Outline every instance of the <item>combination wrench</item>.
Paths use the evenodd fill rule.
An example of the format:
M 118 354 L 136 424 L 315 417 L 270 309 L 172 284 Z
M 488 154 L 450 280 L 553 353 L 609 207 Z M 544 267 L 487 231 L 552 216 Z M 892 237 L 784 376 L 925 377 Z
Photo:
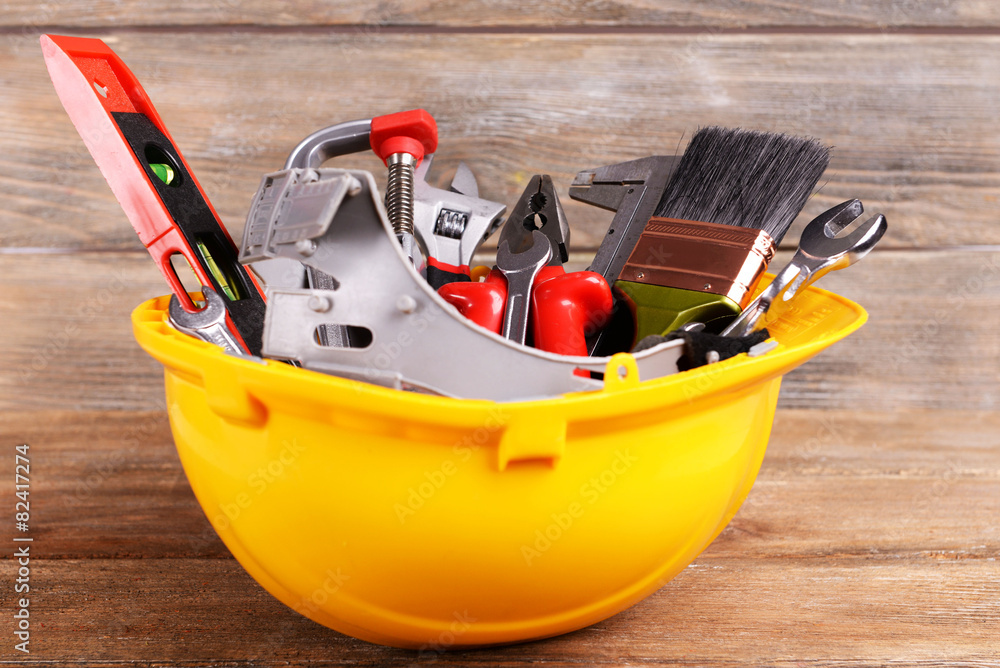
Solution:
M 169 323 L 177 330 L 221 347 L 228 353 L 238 355 L 245 354 L 236 341 L 226 324 L 226 308 L 225 303 L 215 290 L 203 285 L 202 291 L 206 304 L 203 310 L 192 312 L 185 311 L 176 295 L 171 296 L 169 304 Z
M 507 294 L 502 333 L 504 337 L 523 345 L 526 340 L 531 290 L 535 279 L 540 270 L 547 265 L 552 256 L 552 248 L 549 239 L 541 231 L 535 230 L 531 233 L 532 243 L 530 248 L 520 253 L 511 252 L 509 241 L 505 239 L 499 245 L 496 260 L 496 267 L 503 274 L 507 281 Z
M 802 290 L 829 272 L 850 266 L 868 254 L 888 229 L 884 214 L 876 214 L 847 234 L 842 234 L 844 229 L 856 221 L 863 213 L 861 200 L 853 199 L 844 202 L 819 215 L 806 226 L 801 235 L 799 246 L 790 262 L 757 298 L 753 300 L 723 332 L 722 336 L 741 337 L 764 328 L 787 310 L 790 301 Z

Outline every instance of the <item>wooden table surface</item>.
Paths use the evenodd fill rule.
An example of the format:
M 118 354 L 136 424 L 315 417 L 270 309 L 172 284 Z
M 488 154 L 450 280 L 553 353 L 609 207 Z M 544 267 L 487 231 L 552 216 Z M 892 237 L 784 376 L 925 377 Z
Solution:
M 477 0 L 306 3 L 216 0 L 182 3 L 68 1 L 60 4 L 0 3 L 0 456 L 3 460 L 0 601 L 0 661 L 33 664 L 279 665 L 328 664 L 569 665 L 1000 666 L 1000 223 L 1000 5 L 970 0 L 780 3 L 747 0 L 512 3 Z M 138 75 L 229 229 L 239 238 L 248 200 L 263 173 L 277 169 L 292 146 L 309 132 L 333 123 L 422 106 L 436 115 L 442 139 L 432 180 L 443 181 L 461 159 L 478 175 L 483 196 L 511 204 L 534 172 L 554 175 L 573 229 L 574 261 L 582 267 L 608 224 L 609 215 L 568 200 L 565 188 L 578 169 L 676 150 L 700 125 L 736 125 L 815 136 L 836 147 L 831 167 L 785 243 L 791 249 L 803 222 L 838 201 L 854 196 L 888 217 L 891 229 L 878 250 L 857 266 L 824 279 L 824 286 L 866 305 L 872 318 L 862 330 L 786 377 L 769 449 L 754 490 L 729 527 L 687 570 L 648 599 L 611 619 L 563 637 L 501 649 L 422 654 L 370 645 L 319 626 L 275 601 L 241 569 L 212 531 L 184 478 L 165 418 L 161 368 L 133 342 L 128 315 L 137 303 L 167 290 L 55 96 L 37 44 L 42 31 L 105 39 Z M 31 444 L 32 499 L 31 654 L 14 651 L 14 446 Z M 336 162 L 380 172 L 376 160 L 357 156 Z

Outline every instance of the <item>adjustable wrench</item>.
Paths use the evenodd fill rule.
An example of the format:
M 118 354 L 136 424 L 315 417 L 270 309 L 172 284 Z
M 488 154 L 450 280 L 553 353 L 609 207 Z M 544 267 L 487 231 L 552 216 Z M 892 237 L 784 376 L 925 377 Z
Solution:
M 798 248 L 790 262 L 755 300 L 721 333 L 725 336 L 741 337 L 764 328 L 787 310 L 789 302 L 802 290 L 829 272 L 850 266 L 868 254 L 885 233 L 888 225 L 883 214 L 877 214 L 843 237 L 836 236 L 864 213 L 862 203 L 855 199 L 842 203 L 817 216 L 803 230 Z
M 552 257 L 552 248 L 549 240 L 542 232 L 535 230 L 531 235 L 533 242 L 529 249 L 520 253 L 512 253 L 507 239 L 502 240 L 498 249 L 496 264 L 507 280 L 507 291 L 502 334 L 506 338 L 523 345 L 526 339 L 531 290 L 536 276 Z
M 414 183 L 414 224 L 416 233 L 427 252 L 427 282 L 435 289 L 452 282 L 469 282 L 470 265 L 473 255 L 484 240 L 500 225 L 507 206 L 478 197 L 478 186 L 474 176 L 465 163 L 460 163 L 449 190 L 438 189 L 427 183 L 426 178 L 434 157 L 430 153 L 416 169 Z
M 233 336 L 226 324 L 226 306 L 224 300 L 211 287 L 203 286 L 201 290 L 207 304 L 201 311 L 191 312 L 185 311 L 176 295 L 171 296 L 169 304 L 169 323 L 177 330 L 221 347 L 228 353 L 240 355 L 245 354 Z
M 529 301 L 534 346 L 540 349 L 565 355 L 584 356 L 588 354 L 585 335 L 606 323 L 612 308 L 611 290 L 603 277 L 593 272 L 564 273 L 563 262 L 568 259 L 569 227 L 550 176 L 534 175 L 512 210 L 500 234 L 497 266 L 482 283 L 448 285 L 441 288 L 440 294 L 473 321 L 487 329 L 507 336 L 513 325 L 521 322 L 522 316 L 509 310 L 520 308 L 521 295 L 514 295 L 504 278 L 501 256 L 512 265 L 529 260 L 521 256 L 536 252 L 541 258 L 542 252 L 537 239 L 547 239 L 552 252 L 543 267 L 532 274 L 530 288 L 522 293 Z

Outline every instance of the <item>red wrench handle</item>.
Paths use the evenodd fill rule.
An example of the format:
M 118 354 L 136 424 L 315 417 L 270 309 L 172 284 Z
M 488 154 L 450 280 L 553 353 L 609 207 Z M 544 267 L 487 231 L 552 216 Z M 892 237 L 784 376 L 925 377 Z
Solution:
M 471 281 L 471 268 L 467 265 L 457 266 L 442 262 L 432 257 L 427 257 L 427 282 L 435 289 L 441 288 L 445 285 L 457 282 L 462 282 L 467 283 Z

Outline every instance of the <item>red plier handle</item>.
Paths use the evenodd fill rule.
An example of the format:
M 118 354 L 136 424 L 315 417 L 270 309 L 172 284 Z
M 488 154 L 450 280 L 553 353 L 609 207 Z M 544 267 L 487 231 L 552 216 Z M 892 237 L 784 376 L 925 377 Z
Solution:
M 613 303 L 611 290 L 603 276 L 594 272 L 585 271 L 566 273 L 562 266 L 548 266 L 541 270 L 533 283 L 529 318 L 534 347 L 544 351 L 573 356 L 588 356 L 585 337 L 597 331 L 610 319 Z M 438 293 L 464 315 L 477 324 L 497 334 L 501 333 L 506 302 L 507 282 L 500 270 L 493 269 L 482 283 L 450 283 L 439 288 Z

